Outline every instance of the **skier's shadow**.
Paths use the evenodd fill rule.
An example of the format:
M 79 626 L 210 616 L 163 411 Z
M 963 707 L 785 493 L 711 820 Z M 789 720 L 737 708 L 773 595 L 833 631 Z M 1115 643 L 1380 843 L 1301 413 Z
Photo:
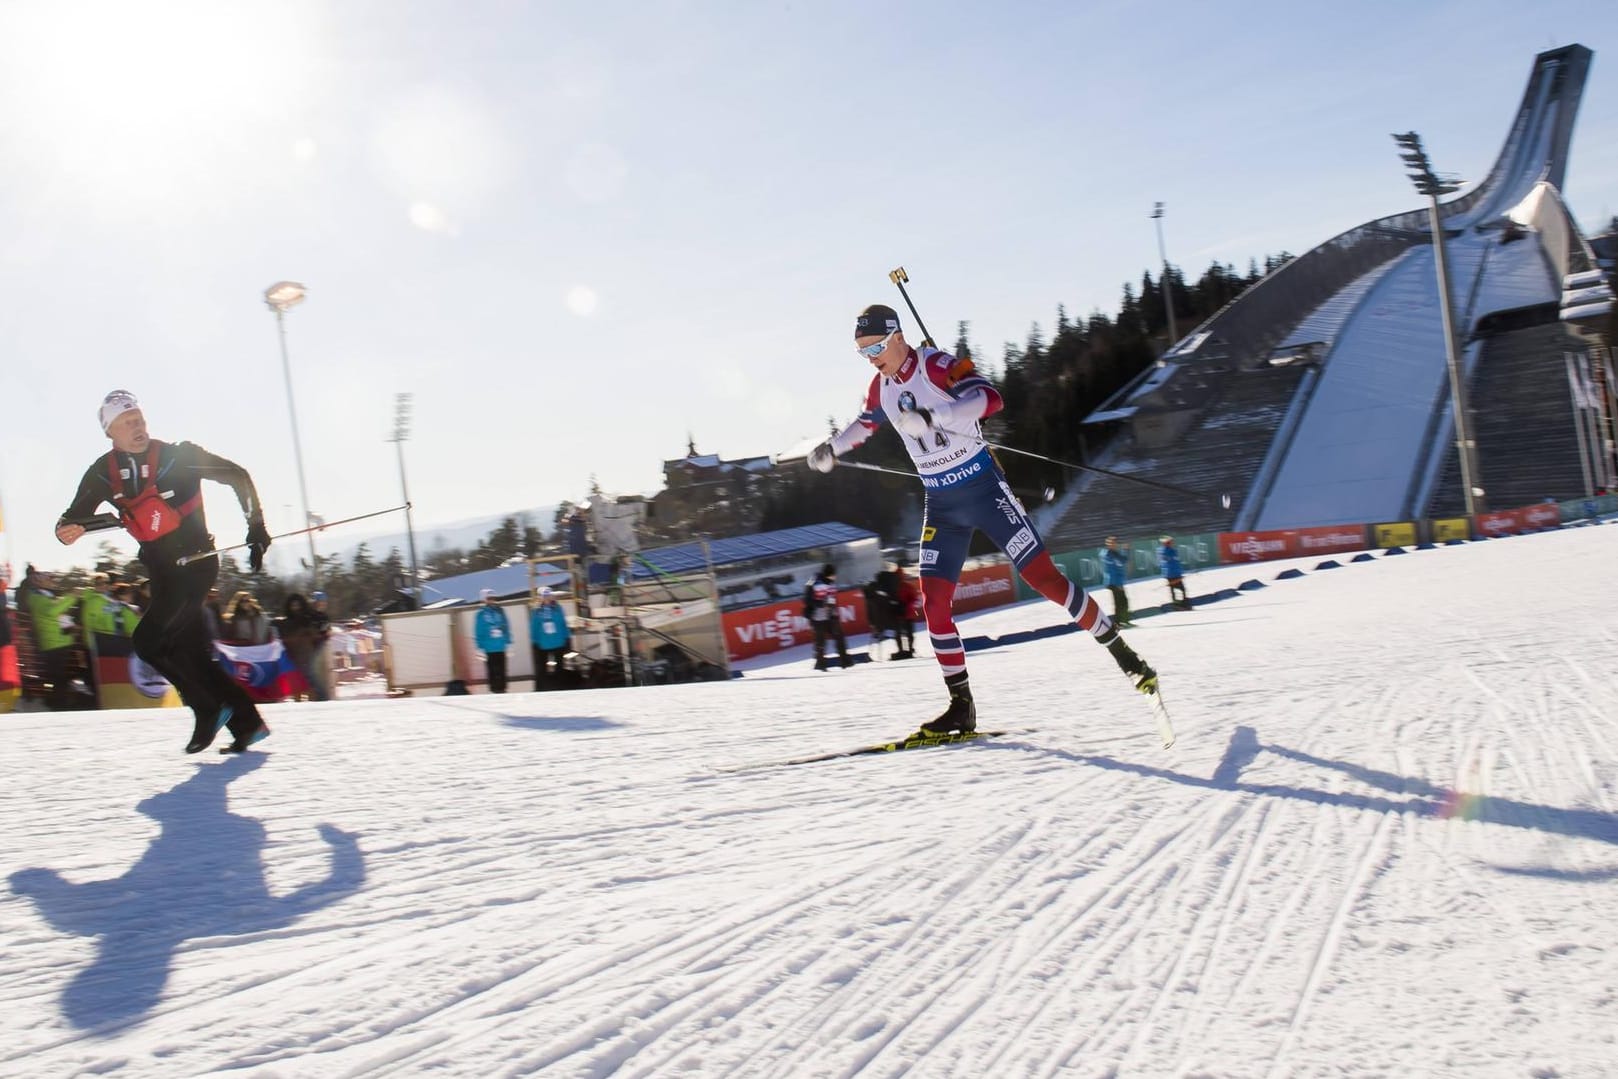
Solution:
M 1567 808 L 1496 797 L 1469 796 L 1422 779 L 1318 757 L 1282 746 L 1261 744 L 1254 727 L 1237 726 L 1221 760 L 1210 778 L 1100 756 L 1047 750 L 1054 755 L 1084 765 L 1171 781 L 1182 785 L 1293 799 L 1370 811 L 1401 813 L 1434 818 L 1456 817 L 1564 836 L 1591 839 L 1618 847 L 1618 814 L 1594 809 Z M 1263 752 L 1341 773 L 1388 793 L 1384 795 L 1329 791 L 1286 785 L 1243 782 L 1241 772 Z M 1504 872 L 1569 880 L 1603 880 L 1618 876 L 1618 869 L 1575 874 L 1547 868 L 1500 868 Z
M 157 1003 L 166 984 L 177 948 L 188 939 L 249 934 L 284 928 L 306 914 L 352 894 L 362 886 L 366 872 L 356 837 L 328 824 L 317 829 L 331 849 L 331 867 L 326 877 L 279 898 L 269 893 L 261 859 L 267 831 L 259 821 L 228 811 L 227 785 L 263 765 L 267 756 L 253 753 L 215 765 L 200 766 L 195 775 L 170 790 L 144 799 L 135 808 L 160 824 L 160 833 L 135 865 L 119 878 L 74 884 L 50 868 L 29 868 L 11 874 L 12 891 L 32 899 L 42 916 L 58 931 L 100 938 L 96 960 L 75 975 L 62 994 L 62 1011 L 69 1023 L 81 1029 L 119 1025 L 140 1019 Z

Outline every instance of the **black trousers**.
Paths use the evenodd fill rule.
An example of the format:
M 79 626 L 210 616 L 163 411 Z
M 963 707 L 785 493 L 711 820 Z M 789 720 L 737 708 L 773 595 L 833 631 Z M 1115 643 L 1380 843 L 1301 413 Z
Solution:
M 1130 607 L 1124 586 L 1108 586 L 1110 592 L 1114 601 L 1114 612 L 1113 621 L 1118 622 L 1130 622 Z
M 187 706 L 193 710 L 199 722 L 213 718 L 222 707 L 229 706 L 233 713 L 227 725 L 233 736 L 246 736 L 256 730 L 262 721 L 251 697 L 216 661 L 203 602 L 218 576 L 217 558 L 202 559 L 184 566 L 166 565 L 156 558 L 146 563 L 149 576 L 151 600 L 131 638 L 135 652 L 174 686 Z
M 895 640 L 901 650 L 913 654 L 915 645 L 915 634 L 914 625 L 907 612 L 901 607 L 896 605 L 892 616 L 894 625 Z
M 564 648 L 547 649 L 536 646 L 531 646 L 534 673 L 533 677 L 535 690 L 550 689 L 560 687 L 563 669 Z
M 488 677 L 489 689 L 491 693 L 504 694 L 507 688 L 507 657 L 504 651 L 493 651 L 485 653 Z
M 39 652 L 39 657 L 45 679 L 51 684 L 51 691 L 46 703 L 51 710 L 72 710 L 81 706 L 83 702 L 75 700 L 76 695 L 72 686 L 74 662 L 74 649 L 71 645 Z
M 839 619 L 834 612 L 832 616 L 820 621 L 812 622 L 814 637 L 814 654 L 817 666 L 824 666 L 826 659 L 826 646 L 828 639 L 835 641 L 839 656 L 844 666 L 848 665 L 846 638 Z

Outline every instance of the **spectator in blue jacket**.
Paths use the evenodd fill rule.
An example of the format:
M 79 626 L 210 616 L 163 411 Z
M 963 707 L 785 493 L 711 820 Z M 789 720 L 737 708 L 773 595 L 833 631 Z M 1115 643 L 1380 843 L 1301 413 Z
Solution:
M 506 613 L 497 605 L 492 589 L 482 589 L 481 596 L 483 603 L 475 617 L 475 640 L 477 648 L 483 653 L 486 661 L 490 693 L 505 693 L 507 686 L 507 669 L 506 654 L 510 641 L 510 628 Z
M 531 611 L 529 625 L 534 671 L 534 687 L 536 691 L 560 688 L 563 671 L 563 658 L 570 646 L 570 633 L 565 612 L 550 587 L 540 587 L 538 594 L 538 602 Z
M 1110 592 L 1114 602 L 1114 623 L 1121 627 L 1129 627 L 1133 625 L 1125 584 L 1127 578 L 1129 558 L 1127 545 L 1120 547 L 1116 536 L 1108 536 L 1102 554 L 1103 582 Z
M 1172 603 L 1179 608 L 1189 610 L 1191 605 L 1184 583 L 1182 565 L 1172 536 L 1161 536 L 1157 554 L 1160 570 L 1168 585 Z

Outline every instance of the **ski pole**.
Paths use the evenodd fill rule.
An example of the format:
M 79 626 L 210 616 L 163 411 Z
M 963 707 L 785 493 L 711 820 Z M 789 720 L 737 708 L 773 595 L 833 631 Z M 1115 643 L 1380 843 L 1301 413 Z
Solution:
M 918 473 L 877 465 L 837 458 L 837 467 L 857 469 L 895 475 L 911 479 L 919 479 Z M 1053 488 L 1048 487 L 1039 493 L 1040 500 L 1047 503 L 1054 500 L 1055 493 Z M 1030 493 L 1022 491 L 1014 491 L 1021 498 L 1028 498 Z
M 837 467 L 844 467 L 895 475 L 912 479 L 916 478 L 916 473 L 901 470 L 878 465 L 841 459 L 837 459 Z
M 899 289 L 910 311 L 923 335 L 922 345 L 929 347 L 936 347 L 921 318 L 910 298 L 904 286 L 909 279 L 905 269 L 901 266 L 891 271 L 889 275 L 890 279 Z
M 269 537 L 271 541 L 317 532 L 333 527 L 404 510 L 411 508 L 411 503 L 407 502 L 398 506 L 320 524 L 306 528 L 280 533 Z M 244 542 L 207 551 L 183 556 L 176 560 L 176 564 L 182 566 L 225 553 L 250 548 L 253 544 Z
M 1229 509 L 1232 503 L 1229 494 L 1217 494 L 1178 486 L 1101 468 L 1064 461 L 1040 454 L 1015 448 L 1005 444 L 983 439 L 984 444 L 994 449 L 1040 460 L 1066 468 L 1112 477 L 1176 494 L 1210 500 L 1218 500 L 1224 509 Z
M 89 517 L 79 518 L 64 518 L 58 523 L 70 525 L 78 525 L 88 533 L 118 527 L 121 522 L 117 515 L 110 513 L 101 513 Z

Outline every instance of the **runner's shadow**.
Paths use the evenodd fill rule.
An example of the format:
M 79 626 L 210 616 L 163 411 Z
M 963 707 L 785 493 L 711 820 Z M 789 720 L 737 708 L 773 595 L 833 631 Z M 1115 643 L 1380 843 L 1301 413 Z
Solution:
M 1224 755 L 1210 779 L 1102 756 L 1046 749 L 1048 754 L 1080 764 L 1198 787 L 1293 799 L 1374 812 L 1392 812 L 1439 819 L 1460 818 L 1564 836 L 1591 839 L 1618 847 L 1618 814 L 1598 810 L 1560 807 L 1491 796 L 1472 795 L 1439 786 L 1429 781 L 1319 757 L 1285 747 L 1261 743 L 1254 728 L 1241 725 L 1234 730 Z M 1338 772 L 1395 796 L 1320 790 L 1294 786 L 1243 782 L 1240 775 L 1263 752 Z M 1569 875 L 1551 870 L 1518 870 L 1504 871 L 1578 879 L 1606 879 L 1607 875 Z
M 538 717 L 502 715 L 501 719 L 508 726 L 521 729 L 534 730 L 575 732 L 580 731 L 599 731 L 620 727 L 622 724 L 600 717 Z
M 130 1023 L 143 1017 L 160 999 L 180 944 L 189 939 L 250 934 L 284 928 L 307 914 L 356 892 L 366 879 L 356 836 L 328 824 L 317 827 L 333 856 L 327 877 L 279 898 L 269 893 L 261 859 L 267 832 L 259 821 L 229 812 L 226 789 L 232 781 L 262 766 L 269 757 L 255 753 L 198 768 L 196 774 L 172 789 L 144 799 L 135 808 L 158 823 L 161 831 L 136 864 L 119 878 L 81 883 L 68 882 L 55 869 L 33 868 L 13 872 L 9 881 L 14 893 L 31 898 L 45 920 L 58 931 L 100 938 L 96 959 L 74 977 L 63 992 L 62 1013 L 73 1026 L 83 1029 Z

